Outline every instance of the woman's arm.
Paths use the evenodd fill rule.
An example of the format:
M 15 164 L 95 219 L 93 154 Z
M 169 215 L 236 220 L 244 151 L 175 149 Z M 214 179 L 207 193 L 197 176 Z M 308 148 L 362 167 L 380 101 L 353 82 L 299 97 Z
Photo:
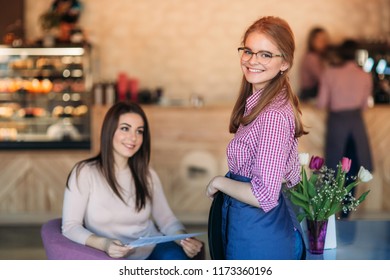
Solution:
M 260 207 L 259 203 L 255 197 L 252 192 L 252 187 L 251 183 L 245 182 L 241 182 L 237 181 L 221 176 L 217 176 L 212 179 L 207 187 L 206 193 L 209 198 L 213 198 L 213 197 L 218 190 L 240 201 L 255 207 Z
M 84 227 L 84 218 L 89 198 L 90 188 L 91 184 L 89 176 L 89 172 L 86 172 L 87 166 L 81 168 L 79 176 L 76 179 L 76 168 L 73 169 L 68 182 L 68 186 L 65 190 L 64 195 L 62 217 L 62 233 L 68 238 L 77 243 L 84 245 L 87 239 L 92 233 Z

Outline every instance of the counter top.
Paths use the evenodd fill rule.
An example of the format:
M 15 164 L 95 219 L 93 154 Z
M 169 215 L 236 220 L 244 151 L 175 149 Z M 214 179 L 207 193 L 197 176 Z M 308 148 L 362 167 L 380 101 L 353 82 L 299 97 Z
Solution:
M 336 223 L 337 248 L 325 250 L 323 255 L 314 255 L 307 252 L 307 259 L 310 260 L 386 260 L 390 259 L 390 220 L 353 220 L 349 221 L 339 220 Z

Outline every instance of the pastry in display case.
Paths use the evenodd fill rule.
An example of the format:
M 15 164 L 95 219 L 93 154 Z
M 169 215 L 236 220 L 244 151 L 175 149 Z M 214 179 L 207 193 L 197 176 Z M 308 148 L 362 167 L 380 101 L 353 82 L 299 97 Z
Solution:
M 90 149 L 90 115 L 92 76 L 90 65 L 90 49 L 82 47 L 32 48 L 13 48 L 0 46 L 0 149 L 24 148 L 51 149 Z

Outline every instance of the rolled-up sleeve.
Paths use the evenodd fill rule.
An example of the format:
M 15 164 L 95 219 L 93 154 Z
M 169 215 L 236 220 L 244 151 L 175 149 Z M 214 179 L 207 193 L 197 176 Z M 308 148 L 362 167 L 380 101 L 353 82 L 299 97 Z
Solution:
M 261 115 L 256 121 L 256 128 L 258 140 L 259 145 L 254 162 L 253 176 L 251 182 L 252 188 L 252 192 L 258 201 L 260 206 L 266 213 L 278 205 L 278 201 L 280 194 L 283 176 L 284 176 L 286 163 L 288 155 L 287 146 L 288 148 L 288 140 L 290 136 L 290 131 L 287 118 L 282 113 L 272 110 Z

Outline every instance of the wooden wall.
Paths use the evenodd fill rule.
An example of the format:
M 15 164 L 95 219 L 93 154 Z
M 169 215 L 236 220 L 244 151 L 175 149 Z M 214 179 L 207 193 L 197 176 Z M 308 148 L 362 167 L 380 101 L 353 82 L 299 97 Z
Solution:
M 88 156 L 89 152 L 67 151 L 0 151 L 0 223 L 32 223 L 41 222 L 53 217 L 58 217 L 62 214 L 63 194 L 67 177 L 71 169 L 76 162 Z

